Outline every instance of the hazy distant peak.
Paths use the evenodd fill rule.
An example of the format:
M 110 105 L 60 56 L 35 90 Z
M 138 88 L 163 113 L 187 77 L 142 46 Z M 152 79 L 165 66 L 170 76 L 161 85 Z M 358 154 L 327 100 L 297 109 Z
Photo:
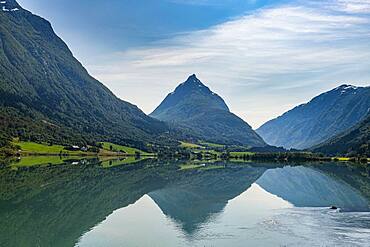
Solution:
M 370 106 L 370 87 L 359 87 L 347 84 L 344 84 L 340 86 L 319 95 L 306 104 L 301 105 L 285 113 L 281 116 L 266 123 L 260 127 L 257 131 L 265 140 L 268 144 L 288 148 L 305 149 L 317 145 L 342 132 L 352 127 L 361 121 L 366 115 Z

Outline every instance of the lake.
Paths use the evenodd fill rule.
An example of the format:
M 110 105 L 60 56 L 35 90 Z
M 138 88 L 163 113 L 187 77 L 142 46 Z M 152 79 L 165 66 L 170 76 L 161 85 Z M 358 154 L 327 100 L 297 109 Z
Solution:
M 242 246 L 370 246 L 370 167 L 351 163 L 290 163 L 217 162 L 211 163 L 181 161 L 131 160 L 63 159 L 42 157 L 14 162 L 3 162 L 0 171 L 0 246 L 12 247 L 33 246 L 99 247 L 146 246 L 150 247 L 191 246 L 201 247 Z M 336 210 L 329 208 L 336 205 Z

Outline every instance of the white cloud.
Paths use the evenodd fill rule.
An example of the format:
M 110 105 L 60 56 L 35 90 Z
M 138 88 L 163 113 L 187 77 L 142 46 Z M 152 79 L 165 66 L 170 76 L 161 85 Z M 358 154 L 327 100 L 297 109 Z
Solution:
M 352 13 L 370 13 L 370 1 L 368 0 L 339 0 L 339 8 L 347 12 Z
M 113 54 L 108 61 L 98 66 L 88 66 L 93 74 L 103 81 L 119 96 L 138 105 L 148 113 L 180 82 L 186 79 L 189 74 L 196 73 L 200 75 L 200 79 L 225 98 L 233 110 L 255 127 L 296 105 L 306 101 L 320 92 L 334 87 L 343 82 L 365 85 L 370 79 L 369 65 L 370 61 L 370 19 L 366 14 L 370 5 L 369 1 L 351 0 L 340 0 L 336 1 L 321 1 L 320 6 L 314 0 L 308 4 L 293 4 L 263 9 L 257 12 L 206 30 L 189 33 L 152 45 L 154 46 Z

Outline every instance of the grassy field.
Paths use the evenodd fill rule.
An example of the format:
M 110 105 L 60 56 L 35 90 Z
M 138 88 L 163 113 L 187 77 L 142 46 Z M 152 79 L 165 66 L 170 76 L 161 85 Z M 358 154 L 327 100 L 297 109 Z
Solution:
M 208 155 L 206 154 L 212 155 L 216 155 L 218 158 L 221 154 L 221 153 L 214 150 L 201 150 L 199 151 L 195 150 L 192 152 L 196 154 L 199 153 L 200 153 L 204 156 Z
M 112 146 L 112 151 L 119 152 L 123 152 L 130 155 L 135 155 L 136 153 L 137 152 L 144 156 L 152 156 L 153 154 L 145 152 L 141 150 L 135 148 L 119 145 L 113 143 L 107 142 L 102 142 L 101 144 L 103 145 L 103 149 L 110 151 Z
M 340 161 L 344 162 L 353 161 L 354 158 L 348 157 L 335 157 L 331 159 L 334 161 Z M 367 161 L 370 162 L 370 158 L 367 158 Z
M 61 154 L 66 155 L 94 155 L 94 153 L 79 151 L 73 151 L 65 150 L 65 147 L 61 145 L 53 145 L 43 144 L 31 142 L 25 142 L 14 140 L 13 144 L 20 147 L 22 153 L 29 154 L 38 154 L 45 155 L 52 154 L 57 155 Z M 125 153 L 131 155 L 135 155 L 138 151 L 142 156 L 147 156 L 154 155 L 134 148 L 119 145 L 107 142 L 103 142 L 103 149 L 98 155 L 105 155 L 110 156 L 115 155 L 114 151 L 115 152 L 123 151 Z M 114 153 L 110 151 L 111 145 L 112 146 Z
M 350 161 L 350 158 L 344 157 L 335 157 L 337 158 L 333 158 L 333 160 L 344 161 Z
M 190 149 L 204 149 L 204 147 L 197 144 L 190 143 L 186 142 L 181 142 L 180 147 Z
M 226 146 L 224 145 L 214 143 L 204 142 L 200 142 L 199 144 L 207 147 L 216 148 L 223 148 Z
M 60 145 L 55 145 L 51 146 L 44 144 L 40 144 L 32 142 L 16 142 L 13 144 L 20 146 L 21 150 L 27 152 L 36 152 L 55 153 L 59 153 L 60 151 L 64 151 L 64 147 Z
M 66 147 L 59 145 L 53 145 L 51 146 L 46 144 L 42 144 L 31 142 L 14 141 L 13 144 L 19 146 L 22 152 L 32 154 L 60 154 L 62 151 L 62 154 L 74 155 L 78 155 L 87 154 L 86 152 L 78 151 L 70 151 L 63 149 Z

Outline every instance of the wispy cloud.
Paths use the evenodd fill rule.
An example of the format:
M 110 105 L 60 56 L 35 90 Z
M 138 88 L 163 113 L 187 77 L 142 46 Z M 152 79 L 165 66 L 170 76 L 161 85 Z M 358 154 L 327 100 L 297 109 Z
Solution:
M 370 63 L 370 20 L 369 13 L 370 1 L 360 0 L 345 0 L 329 1 L 317 1 L 303 2 L 266 8 L 209 29 L 185 34 L 157 43 L 152 46 L 111 55 L 107 61 L 99 66 L 89 66 L 91 72 L 103 81 L 121 97 L 137 104 L 147 112 L 151 111 L 169 91 L 173 90 L 177 83 L 183 81 L 188 74 L 198 73 L 201 79 L 217 92 L 226 98 L 232 110 L 256 127 L 265 121 L 282 113 L 295 105 L 306 101 L 313 96 L 342 82 L 365 84 L 370 81 L 370 73 L 368 68 Z
M 339 8 L 347 12 L 352 13 L 370 13 L 370 1 L 368 0 L 338 0 Z

